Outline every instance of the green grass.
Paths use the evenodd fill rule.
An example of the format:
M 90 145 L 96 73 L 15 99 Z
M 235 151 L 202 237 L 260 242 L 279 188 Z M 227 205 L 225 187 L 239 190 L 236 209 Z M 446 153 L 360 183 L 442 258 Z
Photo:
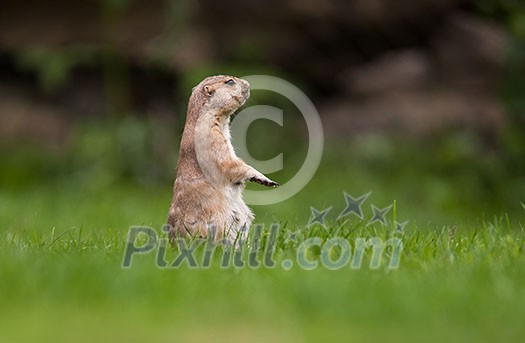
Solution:
M 400 267 L 392 271 L 386 267 L 390 252 L 385 253 L 383 266 L 377 270 L 368 269 L 369 250 L 361 269 L 328 270 L 321 265 L 315 270 L 305 271 L 296 266 L 287 272 L 279 263 L 284 259 L 294 258 L 298 245 L 308 237 L 345 236 L 353 244 L 356 238 L 391 237 L 393 213 L 389 214 L 387 227 L 377 223 L 369 226 L 356 218 L 343 222 L 329 222 L 328 231 L 318 225 L 310 227 L 282 223 L 283 236 L 278 240 L 275 257 L 278 263 L 275 268 L 230 268 L 190 269 L 185 266 L 177 269 L 158 269 L 154 262 L 154 254 L 135 256 L 131 270 L 121 270 L 127 227 L 131 225 L 150 225 L 158 230 L 165 213 L 170 191 L 147 187 L 114 185 L 109 192 L 98 190 L 86 194 L 77 189 L 47 189 L 43 187 L 24 192 L 2 193 L 4 229 L 0 241 L 0 341 L 84 341 L 105 340 L 141 342 L 147 340 L 167 341 L 175 339 L 237 341 L 287 341 L 294 340 L 313 341 L 342 337 L 371 341 L 381 340 L 398 341 L 518 341 L 525 333 L 522 323 L 525 313 L 525 242 L 525 232 L 519 218 L 512 224 L 506 216 L 468 226 L 439 227 L 409 223 L 403 234 L 395 234 L 404 244 Z M 296 242 L 284 240 L 286 229 L 299 230 Z M 172 262 L 178 252 L 171 249 L 166 258 Z
M 134 256 L 132 269 L 121 269 L 127 231 L 133 225 L 144 225 L 159 230 L 165 220 L 171 196 L 171 179 L 150 180 L 123 178 L 106 166 L 81 156 L 79 165 L 67 165 L 57 157 L 48 166 L 46 157 L 31 155 L 27 164 L 22 155 L 5 154 L 0 183 L 0 342 L 129 341 L 133 342 L 186 340 L 195 341 L 314 341 L 335 339 L 400 342 L 412 341 L 459 342 L 520 341 L 525 333 L 522 321 L 525 316 L 525 236 L 522 180 L 505 174 L 492 157 L 476 160 L 477 152 L 458 152 L 454 144 L 440 143 L 426 151 L 399 144 L 395 145 L 375 138 L 371 141 L 356 142 L 351 150 L 327 148 L 320 169 L 312 181 L 297 195 L 279 204 L 255 207 L 256 222 L 269 226 L 274 221 L 282 226 L 275 253 L 276 268 L 222 268 L 218 266 L 221 250 L 217 250 L 210 269 L 190 269 L 185 265 L 176 269 L 155 267 L 155 254 Z M 319 237 L 326 241 L 335 236 L 345 237 L 353 249 L 358 238 L 401 238 L 404 247 L 399 268 L 391 271 L 387 265 L 392 252 L 388 248 L 378 270 L 368 268 L 372 252 L 367 249 L 361 269 L 330 270 L 320 265 L 310 272 L 295 266 L 289 270 L 282 269 L 281 262 L 287 259 L 294 261 L 301 242 L 310 237 Z M 337 216 L 345 206 L 343 191 L 355 196 L 373 192 L 363 206 L 364 222 L 353 216 L 337 221 Z M 371 204 L 381 208 L 395 203 L 395 207 L 387 215 L 388 225 L 366 225 L 372 214 Z M 327 217 L 328 229 L 315 225 L 307 228 L 311 205 L 319 210 L 333 206 Z M 403 233 L 396 233 L 394 221 L 409 221 Z M 171 248 L 165 257 L 171 262 L 176 258 L 177 251 Z M 308 257 L 318 260 L 320 251 L 313 249 Z M 287 180 L 285 173 L 271 176 L 278 181 Z M 296 240 L 286 239 L 289 230 L 296 232 Z

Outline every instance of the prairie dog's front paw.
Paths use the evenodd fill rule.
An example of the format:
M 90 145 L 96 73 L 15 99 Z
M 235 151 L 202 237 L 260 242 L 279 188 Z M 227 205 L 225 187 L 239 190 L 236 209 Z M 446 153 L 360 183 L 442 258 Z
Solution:
M 280 184 L 271 180 L 267 178 L 263 178 L 255 176 L 251 178 L 250 177 L 249 181 L 253 182 L 269 187 L 275 188 L 280 186 Z

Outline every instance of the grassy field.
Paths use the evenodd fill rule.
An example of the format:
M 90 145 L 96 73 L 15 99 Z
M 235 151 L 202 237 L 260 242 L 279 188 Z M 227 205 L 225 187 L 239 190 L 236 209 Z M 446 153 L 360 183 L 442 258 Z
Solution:
M 309 185 L 293 198 L 280 204 L 256 207 L 257 223 L 279 223 L 281 228 L 274 255 L 277 265 L 273 268 L 219 268 L 220 250 L 216 250 L 211 269 L 156 268 L 154 254 L 134 256 L 131 269 L 121 269 L 128 228 L 135 225 L 149 226 L 160 232 L 171 197 L 170 182 L 145 183 L 114 180 L 106 176 L 85 178 L 75 175 L 13 186 L 13 182 L 0 190 L 0 342 L 69 341 L 126 341 L 130 342 L 187 340 L 240 341 L 314 341 L 344 338 L 367 341 L 405 341 L 466 342 L 521 341 L 525 331 L 522 321 L 525 316 L 525 210 L 520 200 L 521 181 L 508 179 L 500 184 L 475 172 L 458 167 L 445 152 L 448 165 L 402 149 L 392 151 L 380 144 L 359 154 L 328 149 L 318 172 Z M 399 269 L 388 269 L 388 262 L 393 252 L 386 249 L 379 269 L 369 269 L 371 250 L 366 250 L 361 269 L 346 267 L 330 271 L 321 264 L 315 270 L 303 270 L 296 264 L 288 271 L 280 264 L 285 260 L 295 261 L 298 248 L 306 238 L 319 237 L 325 241 L 337 236 L 345 237 L 353 248 L 359 238 L 399 238 L 403 245 Z M 343 190 L 355 197 L 372 191 L 363 207 L 364 221 L 353 215 L 337 221 L 337 216 L 345 206 Z M 318 224 L 307 227 L 311 206 L 319 210 L 330 207 L 326 229 Z M 371 206 L 385 207 L 395 202 L 396 206 L 386 214 L 387 223 L 367 225 L 373 214 Z M 4 181 L 17 179 L 8 170 L 23 170 L 18 162 L 5 158 Z M 394 222 L 409 221 L 402 232 L 396 231 Z M 172 262 L 179 252 L 170 248 L 165 258 Z M 318 249 L 313 248 L 308 256 L 315 260 L 320 258 Z M 289 231 L 296 232 L 295 240 L 290 238 Z M 265 232 L 262 248 L 269 239 Z M 196 253 L 202 258 L 203 248 Z

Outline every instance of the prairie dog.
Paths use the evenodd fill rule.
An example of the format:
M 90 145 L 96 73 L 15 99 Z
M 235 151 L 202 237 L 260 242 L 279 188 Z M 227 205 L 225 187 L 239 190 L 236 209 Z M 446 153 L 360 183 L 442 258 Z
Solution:
M 270 187 L 276 187 L 280 185 L 271 180 L 236 156 L 230 137 L 230 123 L 231 115 L 246 102 L 250 94 L 248 81 L 234 77 L 221 75 L 207 78 L 194 87 L 189 100 L 186 122 L 181 142 L 172 202 L 169 210 L 168 221 L 170 237 L 190 235 L 194 237 L 207 237 L 210 228 L 214 228 L 216 238 L 225 238 L 233 242 L 239 234 L 241 239 L 245 237 L 254 217 L 253 213 L 243 201 L 242 194 L 246 180 Z

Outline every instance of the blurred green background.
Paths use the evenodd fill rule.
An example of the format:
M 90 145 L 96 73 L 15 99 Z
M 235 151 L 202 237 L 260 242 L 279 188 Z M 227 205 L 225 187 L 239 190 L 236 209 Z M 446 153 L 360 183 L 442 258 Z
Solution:
M 372 215 L 371 203 L 381 208 L 396 202 L 397 218 L 416 230 L 435 232 L 455 226 L 467 233 L 507 219 L 509 227 L 522 227 L 525 193 L 525 5 L 522 0 L 324 0 L 146 1 L 134 0 L 46 1 L 26 0 L 0 3 L 0 235 L 12 243 L 16 237 L 28 237 L 34 250 L 29 256 L 2 247 L 3 298 L 13 315 L 2 313 L 15 333 L 28 315 L 32 329 L 27 334 L 41 331 L 54 335 L 44 317 L 51 313 L 50 322 L 64 318 L 74 332 L 84 321 L 93 326 L 116 319 L 119 306 L 133 299 L 137 301 L 131 324 L 144 320 L 142 302 L 161 306 L 164 297 L 151 294 L 142 298 L 141 289 L 171 290 L 163 281 L 188 288 L 182 293 L 198 302 L 174 296 L 176 306 L 196 306 L 192 315 L 206 310 L 206 300 L 218 305 L 208 317 L 224 311 L 237 318 L 250 311 L 279 327 L 274 312 L 283 310 L 285 331 L 293 337 L 309 324 L 297 314 L 317 312 L 313 317 L 334 332 L 348 319 L 358 321 L 350 328 L 355 338 L 368 337 L 377 320 L 385 323 L 385 332 L 375 338 L 404 336 L 399 326 L 419 320 L 424 309 L 440 313 L 438 301 L 461 300 L 471 283 L 461 268 L 451 274 L 439 263 L 438 274 L 426 278 L 417 273 L 425 267 L 388 280 L 373 272 L 360 278 L 339 273 L 336 279 L 352 286 L 335 288 L 332 295 L 313 300 L 309 297 L 319 289 L 333 287 L 332 274 L 302 274 L 300 270 L 276 276 L 267 270 L 240 275 L 242 285 L 229 289 L 228 282 L 239 274 L 212 270 L 211 274 L 153 274 L 145 264 L 137 273 L 117 274 L 124 279 L 112 280 L 122 251 L 121 239 L 131 225 L 149 225 L 158 228 L 165 223 L 190 89 L 208 75 L 274 75 L 296 84 L 312 101 L 323 119 L 325 151 L 317 174 L 300 193 L 280 204 L 254 207 L 257 223 L 283 222 L 290 228 L 304 229 L 310 217 L 310 205 L 318 209 L 333 207 L 327 218 L 333 221 L 344 207 L 343 190 L 356 197 L 372 191 L 364 209 L 366 216 Z M 284 126 L 260 119 L 249 127 L 247 142 L 251 155 L 263 161 L 284 152 L 284 169 L 268 176 L 282 184 L 296 173 L 304 160 L 308 146 L 308 131 L 300 113 L 288 99 L 274 93 L 254 91 L 247 105 L 269 105 L 284 109 Z M 56 232 L 78 239 L 101 233 L 102 258 L 92 246 L 87 258 L 79 244 L 73 254 L 44 249 Z M 450 329 L 458 341 L 478 336 L 470 331 L 474 327 L 490 329 L 490 316 L 469 323 L 457 322 Z M 437 315 L 408 336 L 421 339 L 426 329 L 435 333 L 450 322 Z M 142 327 L 146 335 L 171 324 L 165 317 L 151 313 Z M 239 294 L 238 310 L 230 310 L 224 298 L 206 293 L 212 281 L 231 298 Z M 260 340 L 273 338 L 262 325 L 242 324 L 237 341 L 256 331 Z M 468 298 L 486 311 L 497 306 L 497 300 L 486 301 L 482 287 Z M 493 291 L 484 266 L 471 275 Z M 476 317 L 475 306 L 456 310 L 456 319 Z M 400 319 L 393 322 L 378 315 L 386 303 Z M 339 321 L 323 322 L 326 302 L 340 317 Z M 132 325 L 120 319 L 116 338 L 131 339 L 126 333 Z M 341 304 L 351 308 L 354 302 L 344 294 L 364 295 L 347 318 Z M 86 306 L 74 319 L 66 319 L 76 305 Z M 517 279 L 512 260 L 501 267 Z M 506 298 L 518 319 L 523 308 Z M 416 294 L 416 300 L 405 299 L 406 292 Z M 432 287 L 445 279 L 445 289 Z M 119 287 L 133 283 L 127 294 Z M 253 297 L 248 290 L 253 288 L 261 297 Z M 272 292 L 274 276 L 280 285 Z M 432 291 L 441 292 L 434 303 Z M 397 297 L 388 297 L 392 286 Z
M 416 4 L 406 1 L 310 1 L 303 3 L 295 1 L 231 1 L 219 4 L 211 1 L 147 1 L 110 0 L 81 2 L 59 1 L 3 2 L 0 9 L 0 157 L 0 192 L 47 203 L 46 193 L 53 190 L 76 189 L 79 197 L 97 189 L 107 191 L 116 185 L 155 190 L 164 196 L 154 223 L 162 222 L 169 198 L 188 98 L 192 87 L 206 76 L 216 74 L 248 75 L 265 74 L 283 78 L 302 88 L 319 110 L 325 130 L 326 148 L 319 172 L 307 189 L 283 204 L 256 209 L 260 219 L 270 212 L 277 218 L 292 215 L 307 221 L 309 206 L 335 206 L 342 201 L 342 190 L 356 196 L 372 190 L 378 204 L 386 205 L 397 198 L 411 218 L 440 225 L 519 211 L 525 190 L 524 92 L 525 10 L 520 1 L 421 1 Z M 284 170 L 271 176 L 283 183 L 300 168 L 308 147 L 306 126 L 293 104 L 279 95 L 259 91 L 254 93 L 248 105 L 271 105 L 284 109 L 285 126 L 259 120 L 250 125 L 248 146 L 253 157 L 266 160 L 284 151 Z M 2 210 L 3 228 L 15 229 L 22 224 L 19 215 Z M 53 214 L 45 227 L 59 224 Z M 27 208 L 25 220 L 33 214 Z M 74 225 L 75 218 L 63 226 Z

